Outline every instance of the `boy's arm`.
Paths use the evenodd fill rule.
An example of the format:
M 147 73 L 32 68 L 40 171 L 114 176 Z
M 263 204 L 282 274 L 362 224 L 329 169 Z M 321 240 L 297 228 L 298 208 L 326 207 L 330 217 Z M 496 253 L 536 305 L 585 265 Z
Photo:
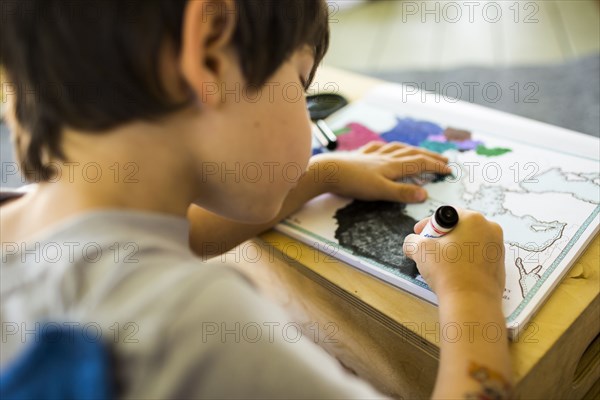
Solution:
M 319 163 L 311 163 L 307 172 L 299 181 L 297 186 L 290 191 L 278 215 L 273 219 L 263 224 L 248 224 L 227 219 L 215 214 L 196 205 L 192 204 L 188 210 L 188 219 L 190 223 L 190 246 L 194 252 L 204 258 L 209 258 L 224 253 L 256 235 L 273 227 L 280 221 L 301 207 L 308 201 L 317 196 L 326 192 L 325 185 L 317 181 L 313 177 L 318 175 L 318 171 L 321 167 Z
M 506 323 L 498 300 L 475 294 L 470 295 L 463 294 L 449 298 L 440 299 L 440 346 L 441 354 L 439 368 L 433 398 L 457 398 L 474 399 L 483 398 L 506 399 L 511 398 L 511 374 Z
M 190 247 L 201 257 L 209 258 L 226 252 L 241 243 L 272 227 L 303 206 L 306 202 L 319 195 L 328 192 L 343 196 L 365 200 L 385 200 L 412 203 L 425 200 L 427 193 L 418 186 L 394 182 L 405 175 L 427 172 L 447 174 L 451 172 L 447 165 L 447 159 L 439 154 L 399 143 L 370 143 L 357 151 L 323 154 L 311 158 L 308 170 L 300 179 L 296 187 L 289 193 L 278 215 L 270 221 L 263 224 L 247 224 L 226 219 L 195 205 L 191 205 L 188 211 L 188 218 L 190 222 Z
M 440 363 L 433 398 L 446 398 L 467 399 L 484 398 L 507 399 L 511 397 L 511 372 L 506 324 L 502 309 L 502 297 L 505 281 L 503 236 L 501 228 L 497 224 L 487 221 L 481 214 L 459 209 L 460 222 L 452 232 L 442 238 L 431 239 L 409 234 L 404 243 L 405 253 L 415 260 L 421 274 L 436 293 L 439 301 Z M 423 220 L 415 226 L 415 232 L 420 233 L 427 221 Z

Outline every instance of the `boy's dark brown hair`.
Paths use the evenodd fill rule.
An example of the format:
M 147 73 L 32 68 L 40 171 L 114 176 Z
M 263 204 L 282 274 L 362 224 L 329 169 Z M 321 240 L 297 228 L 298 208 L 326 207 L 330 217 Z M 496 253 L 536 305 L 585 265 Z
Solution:
M 64 159 L 60 135 L 62 127 L 99 132 L 136 119 L 152 120 L 186 105 L 175 103 L 167 95 L 161 84 L 158 57 L 165 40 L 169 40 L 178 54 L 180 49 L 183 15 L 188 0 L 0 0 L 0 64 L 8 75 L 2 79 L 15 90 L 14 114 L 17 123 L 28 133 L 26 143 L 18 151 L 23 173 L 30 180 L 48 180 L 53 172 L 43 161 L 49 156 Z M 236 0 L 236 25 L 232 43 L 239 56 L 241 67 L 248 84 L 261 86 L 295 50 L 306 43 L 314 48 L 315 67 L 322 59 L 328 47 L 329 37 L 327 5 L 324 0 Z M 217 12 L 220 2 L 207 3 L 207 12 Z M 314 77 L 314 68 L 309 79 Z

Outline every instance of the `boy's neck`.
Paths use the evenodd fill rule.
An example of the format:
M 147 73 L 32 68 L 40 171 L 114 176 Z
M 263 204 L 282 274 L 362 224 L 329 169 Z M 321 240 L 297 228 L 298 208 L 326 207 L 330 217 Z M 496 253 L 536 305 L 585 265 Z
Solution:
M 185 159 L 181 141 L 184 135 L 180 127 L 170 123 L 160 124 L 150 124 L 139 122 L 97 135 L 87 133 L 83 134 L 66 130 L 63 136 L 64 151 L 69 161 L 55 164 L 60 172 L 60 177 L 40 186 L 39 194 L 54 199 L 61 198 L 80 210 L 96 208 L 122 208 L 164 213 L 185 216 L 189 205 L 197 196 L 198 188 L 194 183 L 193 174 L 189 172 L 190 164 Z
M 168 214 L 185 217 L 189 206 L 198 196 L 200 187 L 193 177 L 196 172 L 190 171 L 192 163 L 184 157 L 185 135 L 184 128 L 171 121 L 159 124 L 134 123 L 111 131 L 96 134 L 65 131 L 62 136 L 62 145 L 67 161 L 53 161 L 51 165 L 57 173 L 49 182 L 40 183 L 33 192 L 3 207 L 3 217 L 13 215 L 19 226 L 28 227 L 20 236 L 29 237 L 37 231 L 69 217 L 89 211 L 101 209 L 125 209 Z
M 173 123 L 155 124 L 135 123 L 112 131 L 95 134 L 65 131 L 61 139 L 67 161 L 53 161 L 51 165 L 57 173 L 51 181 L 40 183 L 34 190 L 17 200 L 10 202 L 2 207 L 2 218 L 1 231 L 3 240 L 21 241 L 29 239 L 41 231 L 69 217 L 99 209 L 120 209 L 151 212 L 186 217 L 188 207 L 198 196 L 200 188 L 194 177 L 196 172 L 190 171 L 192 163 L 183 154 L 185 131 Z

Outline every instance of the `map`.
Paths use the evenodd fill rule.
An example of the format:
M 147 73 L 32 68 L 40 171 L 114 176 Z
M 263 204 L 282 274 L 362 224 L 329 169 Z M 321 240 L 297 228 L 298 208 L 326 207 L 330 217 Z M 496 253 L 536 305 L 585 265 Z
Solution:
M 414 262 L 403 254 L 402 243 L 418 220 L 431 216 L 439 206 L 447 204 L 480 212 L 503 227 L 506 253 L 506 286 L 504 296 L 504 310 L 509 328 L 525 322 L 566 272 L 581 249 L 597 230 L 600 207 L 600 177 L 598 161 L 565 154 L 508 140 L 481 132 L 468 130 L 468 126 L 449 126 L 440 121 L 412 117 L 365 102 L 358 102 L 345 109 L 331 124 L 338 138 L 340 151 L 351 151 L 370 141 L 399 141 L 447 155 L 453 174 L 445 176 L 430 174 L 405 178 L 409 182 L 422 184 L 430 194 L 428 200 L 419 204 L 406 204 L 380 201 L 368 202 L 324 195 L 311 201 L 301 210 L 279 225 L 278 229 L 317 248 L 325 245 L 336 248 L 335 256 L 350 264 L 392 284 L 434 303 L 438 300 L 419 274 Z M 322 151 L 315 147 L 314 154 Z

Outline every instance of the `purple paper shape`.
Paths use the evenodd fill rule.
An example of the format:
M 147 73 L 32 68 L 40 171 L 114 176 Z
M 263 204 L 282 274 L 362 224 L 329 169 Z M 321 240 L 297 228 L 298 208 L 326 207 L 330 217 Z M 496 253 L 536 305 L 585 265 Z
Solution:
M 452 141 L 452 143 L 455 143 L 459 151 L 467 151 L 476 149 L 478 146 L 483 144 L 483 142 L 482 141 L 472 140 L 467 140 L 463 141 Z
M 443 133 L 443 129 L 438 125 L 431 122 L 415 120 L 411 118 L 397 118 L 397 123 L 393 128 L 388 131 L 381 134 L 381 136 L 386 142 L 397 141 L 416 146 L 420 143 L 428 139 L 429 136 L 436 136 Z
M 435 142 L 439 142 L 443 143 L 448 141 L 446 137 L 443 135 L 433 135 L 427 137 L 427 141 Z

